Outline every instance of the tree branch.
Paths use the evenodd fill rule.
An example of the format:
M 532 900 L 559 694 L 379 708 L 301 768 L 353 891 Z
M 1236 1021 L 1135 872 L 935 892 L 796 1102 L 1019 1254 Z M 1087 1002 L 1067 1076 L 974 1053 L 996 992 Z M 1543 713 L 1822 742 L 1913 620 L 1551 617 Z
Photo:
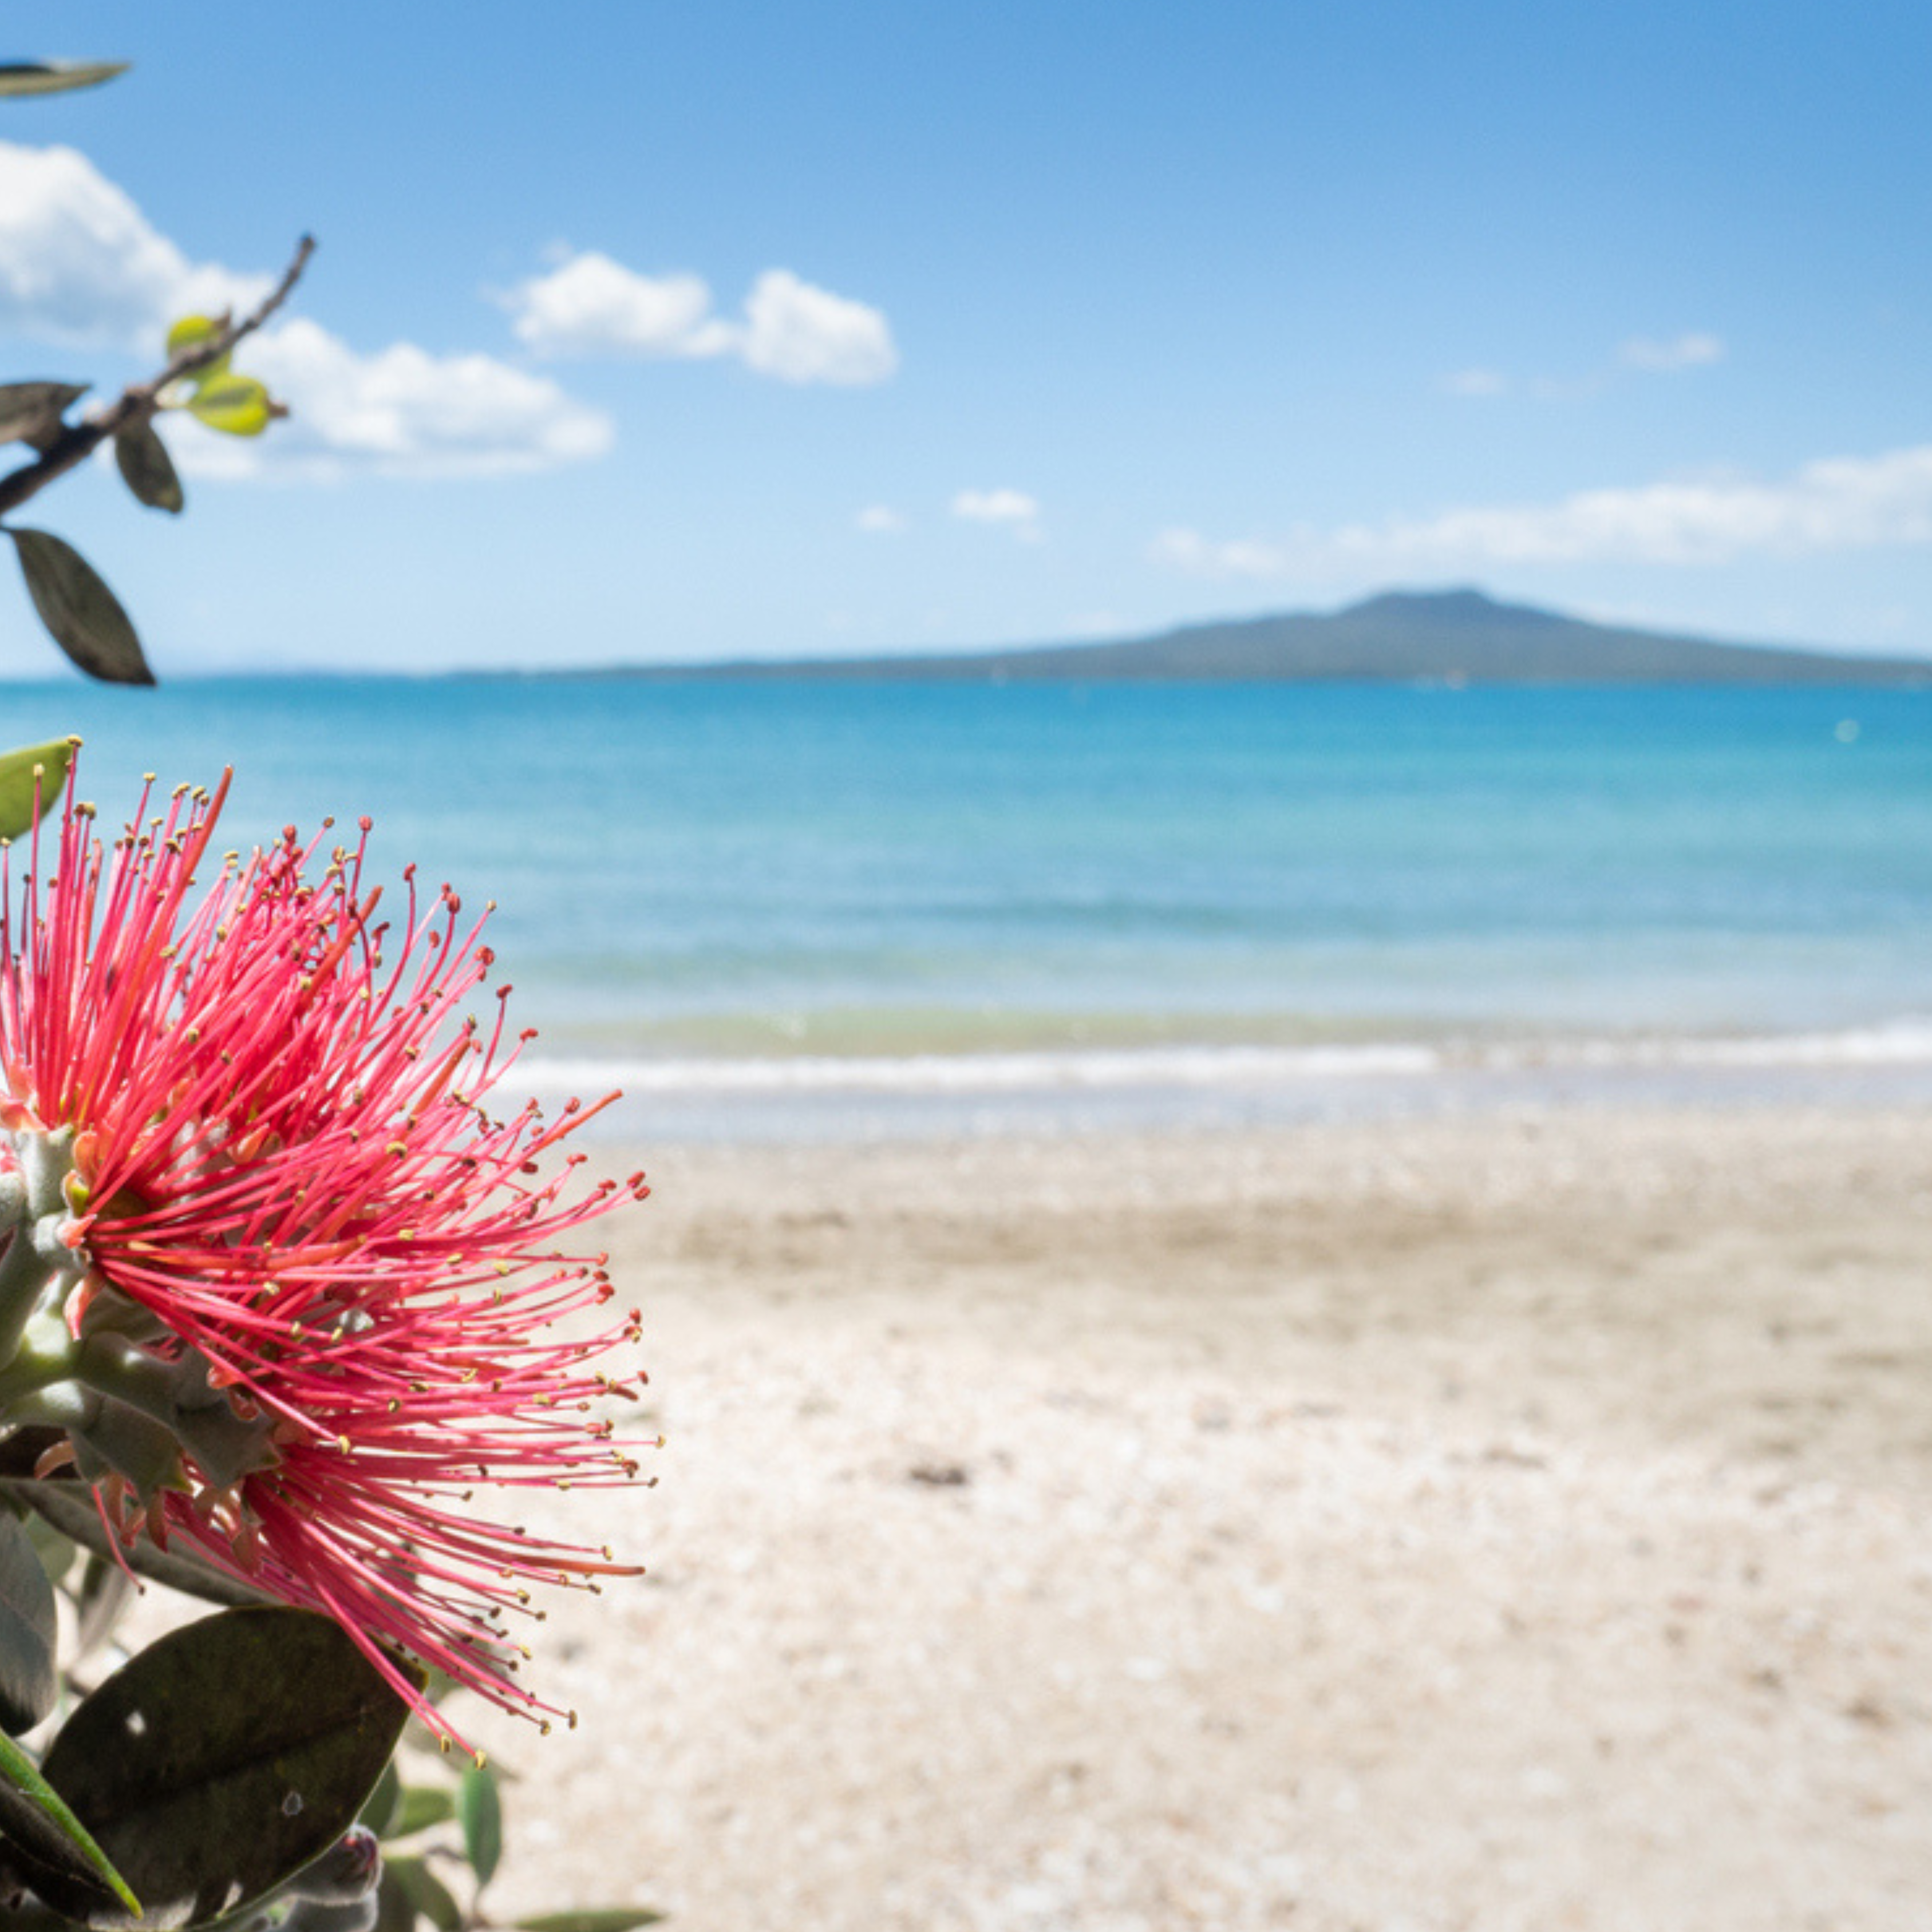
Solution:
M 168 386 L 214 363 L 261 326 L 284 304 L 302 275 L 316 246 L 312 237 L 304 235 L 287 268 L 274 288 L 256 308 L 239 322 L 230 322 L 214 336 L 177 354 L 162 371 L 147 382 L 130 386 L 106 409 L 62 430 L 36 459 L 0 478 L 0 517 L 4 517 L 86 459 L 94 449 L 129 424 L 150 420 L 159 408 L 158 398 Z

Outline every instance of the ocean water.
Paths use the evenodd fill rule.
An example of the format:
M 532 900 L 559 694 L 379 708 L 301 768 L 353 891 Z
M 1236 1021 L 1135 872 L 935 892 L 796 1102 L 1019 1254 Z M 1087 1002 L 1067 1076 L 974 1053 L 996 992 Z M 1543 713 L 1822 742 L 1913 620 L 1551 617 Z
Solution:
M 1617 1080 L 1720 1088 L 1826 1082 L 1932 1087 L 1932 694 L 1856 690 L 1429 690 L 1348 686 L 1258 688 L 310 679 L 195 681 L 133 693 L 66 683 L 4 687 L 0 740 L 83 735 L 82 791 L 112 815 L 130 808 L 142 771 L 204 782 L 232 764 L 230 843 L 370 814 L 376 875 L 418 869 L 497 907 L 491 930 L 518 1017 L 542 1034 L 519 1076 L 539 1088 L 626 1086 L 623 1132 L 1018 1123 L 1102 1114 L 1222 1119 Z

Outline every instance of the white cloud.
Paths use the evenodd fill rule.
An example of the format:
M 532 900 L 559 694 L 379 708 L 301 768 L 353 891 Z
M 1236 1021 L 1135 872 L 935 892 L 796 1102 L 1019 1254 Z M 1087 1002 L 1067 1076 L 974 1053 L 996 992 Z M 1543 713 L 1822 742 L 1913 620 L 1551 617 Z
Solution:
M 1625 366 L 1648 373 L 1675 373 L 1691 368 L 1712 365 L 1724 359 L 1727 350 L 1721 339 L 1708 333 L 1687 332 L 1666 341 L 1637 338 L 1624 342 L 1618 350 L 1618 360 Z
M 169 323 L 183 314 L 245 308 L 260 300 L 272 285 L 272 277 L 238 273 L 216 263 L 193 264 L 173 242 L 155 230 L 131 199 L 76 150 L 62 146 L 36 148 L 0 141 L 0 328 L 50 343 L 118 348 L 157 356 Z
M 272 473 L 325 478 L 359 468 L 410 476 L 496 476 L 550 468 L 603 454 L 614 440 L 608 417 L 571 398 L 553 382 L 480 354 L 437 356 L 406 342 L 363 356 L 310 320 L 298 317 L 250 338 L 241 360 L 292 412 L 258 439 L 237 440 L 184 423 L 170 444 L 189 473 L 234 476 Z
M 951 505 L 952 514 L 962 519 L 993 524 L 1024 524 L 1036 521 L 1040 510 L 1036 500 L 1025 493 L 1007 487 L 987 490 L 966 489 L 957 493 Z
M 1470 398 L 1490 398 L 1504 393 L 1509 386 L 1507 377 L 1496 370 L 1479 368 L 1473 368 L 1454 372 L 1443 378 L 1442 386 L 1450 394 Z
M 609 419 L 568 397 L 555 383 L 481 354 L 437 356 L 406 341 L 362 355 L 314 322 L 300 318 L 277 322 L 249 340 L 238 360 L 295 412 L 260 439 L 234 440 L 188 424 L 168 424 L 171 444 L 183 469 L 202 476 L 328 476 L 356 466 L 412 476 L 489 475 L 546 468 L 602 454 L 613 440 Z M 274 278 L 190 261 L 175 243 L 157 231 L 129 196 L 74 149 L 0 144 L 0 328 L 39 341 L 124 349 L 158 365 L 166 326 L 182 314 L 251 308 L 269 291 Z
M 1278 541 L 1215 541 L 1186 528 L 1164 531 L 1151 547 L 1155 560 L 1196 574 L 1216 578 L 1316 578 L 1361 571 L 1609 560 L 1681 565 L 1722 563 L 1748 554 L 1789 555 L 1932 543 L 1932 445 L 1874 455 L 1820 459 L 1777 482 L 1726 476 L 1579 492 L 1550 505 L 1460 507 L 1427 518 L 1319 530 L 1302 526 Z
M 686 272 L 647 277 L 593 250 L 569 256 L 550 272 L 521 283 L 503 299 L 519 340 L 545 355 L 631 355 L 695 358 L 734 356 L 758 372 L 790 383 L 863 386 L 884 382 L 896 371 L 899 361 L 888 322 L 880 310 L 806 282 L 788 270 L 775 268 L 759 274 L 747 297 L 741 320 L 714 315 L 710 290 L 700 278 Z
M 711 352 L 698 343 L 711 306 L 711 291 L 700 278 L 685 273 L 654 278 L 634 272 L 602 254 L 590 250 L 568 259 L 549 274 L 524 282 L 507 299 L 518 340 L 544 354 L 626 353 L 650 356 L 679 356 Z
M 878 310 L 806 284 L 787 270 L 772 269 L 760 275 L 748 298 L 739 350 L 750 368 L 789 382 L 867 386 L 885 381 L 897 370 L 898 356 L 885 317 Z
M 908 528 L 908 520 L 903 514 L 888 506 L 874 504 L 860 511 L 855 519 L 855 527 L 862 532 L 878 535 L 898 534 Z

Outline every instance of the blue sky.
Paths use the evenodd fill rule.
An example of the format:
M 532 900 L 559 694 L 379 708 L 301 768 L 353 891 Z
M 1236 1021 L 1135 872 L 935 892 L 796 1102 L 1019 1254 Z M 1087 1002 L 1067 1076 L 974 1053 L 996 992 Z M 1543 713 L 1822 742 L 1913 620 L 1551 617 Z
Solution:
M 905 650 L 1132 632 L 1212 614 L 1333 606 L 1387 586 L 1478 583 L 1498 595 L 1715 634 L 1932 653 L 1932 14 L 1922 6 L 1132 5 L 446 4 L 176 9 L 68 1 L 9 8 L 8 56 L 124 57 L 133 71 L 92 93 L 0 105 L 0 368 L 117 384 L 149 370 L 168 315 L 261 286 L 309 228 L 322 245 L 288 321 L 244 357 L 296 411 L 257 445 L 168 422 L 191 500 L 178 523 L 136 508 L 105 466 L 48 492 L 23 518 L 75 541 L 122 593 L 161 673 L 286 664 L 412 668 Z M 23 604 L 0 589 L 0 674 L 44 675 L 53 661 Z

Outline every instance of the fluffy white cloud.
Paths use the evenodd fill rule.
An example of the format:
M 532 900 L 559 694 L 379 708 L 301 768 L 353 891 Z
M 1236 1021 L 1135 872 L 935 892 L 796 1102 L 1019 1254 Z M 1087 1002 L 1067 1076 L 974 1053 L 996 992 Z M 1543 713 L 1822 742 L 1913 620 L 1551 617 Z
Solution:
M 861 510 L 855 519 L 855 527 L 863 534 L 890 535 L 902 532 L 908 527 L 908 519 L 902 513 L 886 505 L 874 505 Z
M 1636 338 L 1621 345 L 1618 359 L 1626 366 L 1648 373 L 1674 373 L 1691 368 L 1712 365 L 1724 359 L 1727 350 L 1721 339 L 1708 333 L 1688 332 L 1666 341 Z
M 547 275 L 524 282 L 506 298 L 518 340 L 542 353 L 677 356 L 716 352 L 704 338 L 704 326 L 711 308 L 712 293 L 702 278 L 685 273 L 654 278 L 630 271 L 602 253 L 591 251 L 574 256 Z
M 994 524 L 1020 524 L 1034 523 L 1040 514 L 1040 506 L 1035 498 L 1016 489 L 1001 488 L 987 490 L 964 489 L 956 495 L 951 506 L 953 515 L 966 520 Z
M 784 269 L 772 269 L 760 274 L 746 302 L 745 322 L 736 345 L 750 368 L 794 383 L 821 382 L 854 386 L 874 385 L 889 379 L 898 368 L 898 356 L 885 316 L 875 308 L 810 285 Z
M 1430 518 L 1346 526 L 1325 531 L 1302 526 L 1278 541 L 1214 541 L 1185 528 L 1162 532 L 1151 548 L 1156 561 L 1209 578 L 1317 578 L 1341 574 L 1491 564 L 1561 563 L 1600 560 L 1682 565 L 1724 562 L 1751 553 L 1792 555 L 1852 549 L 1932 544 L 1932 445 L 1864 457 L 1816 460 L 1778 482 L 1726 477 L 1579 492 L 1550 505 L 1456 508 Z
M 863 386 L 885 382 L 897 370 L 898 357 L 886 318 L 876 308 L 808 284 L 785 268 L 769 269 L 758 278 L 746 298 L 742 319 L 730 320 L 712 313 L 711 291 L 700 278 L 685 272 L 654 278 L 629 269 L 603 254 L 591 251 L 571 256 L 549 273 L 518 284 L 504 299 L 518 338 L 538 353 L 550 355 L 628 355 L 694 358 L 735 356 L 756 371 L 790 383 Z
M 437 356 L 405 342 L 364 356 L 310 320 L 278 322 L 249 340 L 240 361 L 295 412 L 260 439 L 237 440 L 170 422 L 170 442 L 184 470 L 200 476 L 333 475 L 356 466 L 409 475 L 488 475 L 549 467 L 602 454 L 613 440 L 609 419 L 568 398 L 555 383 L 482 355 Z M 132 200 L 76 150 L 0 143 L 0 328 L 39 341 L 124 349 L 158 364 L 166 326 L 184 313 L 252 308 L 271 288 L 274 278 L 193 261 L 152 225 Z
M 36 148 L 0 141 L 0 328 L 47 342 L 114 347 L 154 355 L 170 322 L 184 313 L 246 308 L 266 295 L 273 278 L 238 273 L 215 263 L 191 263 L 176 245 L 154 229 L 132 200 L 76 150 L 62 146 Z
M 494 476 L 548 469 L 603 454 L 614 437 L 608 417 L 571 398 L 554 382 L 481 354 L 437 356 L 406 342 L 363 356 L 310 320 L 298 317 L 250 339 L 242 360 L 292 412 L 260 438 L 241 441 L 184 424 L 170 442 L 184 468 L 198 474 L 286 473 L 325 478 L 360 468 L 412 476 Z

